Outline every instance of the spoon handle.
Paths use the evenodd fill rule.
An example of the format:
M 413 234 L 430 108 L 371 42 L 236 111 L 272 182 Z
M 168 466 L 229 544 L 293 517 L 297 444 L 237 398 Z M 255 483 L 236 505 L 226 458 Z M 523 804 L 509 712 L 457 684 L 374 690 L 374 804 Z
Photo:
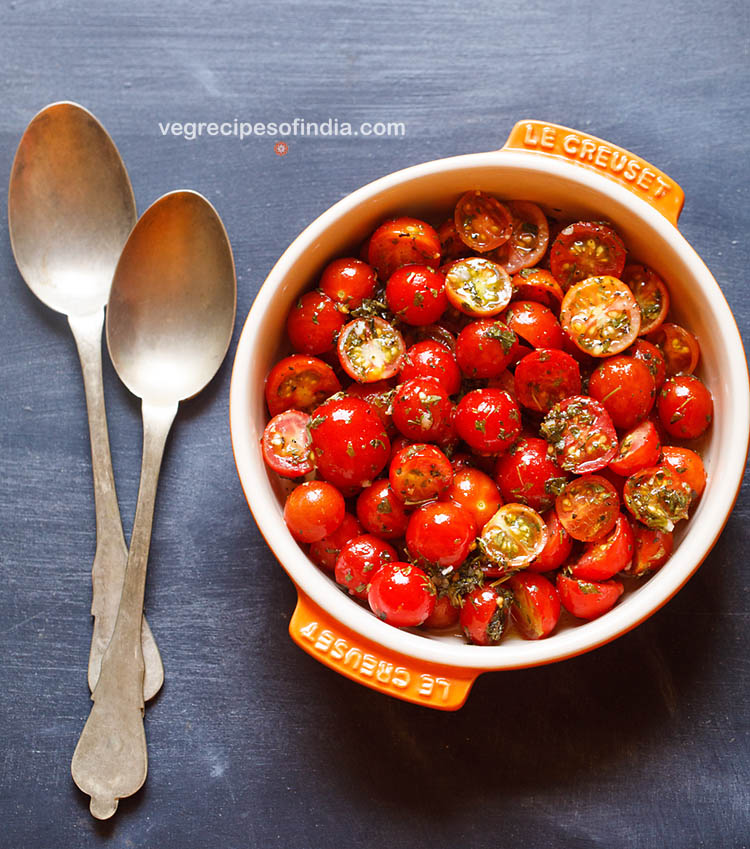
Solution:
M 143 401 L 143 456 L 138 498 L 130 548 L 114 632 L 102 659 L 100 675 L 92 696 L 94 703 L 75 750 L 71 765 L 72 776 L 79 789 L 91 796 L 90 811 L 97 819 L 107 819 L 115 813 L 119 799 L 132 795 L 143 785 L 147 774 L 147 751 L 143 718 L 144 704 L 143 695 L 144 661 L 141 637 L 144 592 L 157 485 L 165 443 L 177 410 L 177 403 L 156 406 Z
M 102 307 L 93 314 L 69 316 L 69 322 L 77 347 L 81 364 L 88 415 L 93 474 L 96 523 L 96 552 L 92 569 L 92 603 L 91 610 L 94 620 L 88 667 L 89 688 L 93 692 L 98 680 L 102 657 L 112 636 L 128 557 L 116 493 L 106 418 L 102 373 L 102 332 L 104 321 L 104 311 Z M 161 688 L 165 676 L 159 651 L 145 617 L 142 621 L 142 637 L 145 672 L 143 688 L 145 701 L 151 699 Z

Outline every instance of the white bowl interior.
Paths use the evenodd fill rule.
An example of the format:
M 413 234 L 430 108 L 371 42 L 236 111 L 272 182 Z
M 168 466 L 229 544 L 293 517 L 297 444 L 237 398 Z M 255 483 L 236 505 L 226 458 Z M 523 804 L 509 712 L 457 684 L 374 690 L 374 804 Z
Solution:
M 500 151 L 436 161 L 389 175 L 349 195 L 313 222 L 287 249 L 267 278 L 246 321 L 235 358 L 231 394 L 231 431 L 239 477 L 258 526 L 289 575 L 313 600 L 346 626 L 387 648 L 425 661 L 483 669 L 515 668 L 549 662 L 586 651 L 629 630 L 665 603 L 696 570 L 714 543 L 732 507 L 742 477 L 748 444 L 748 383 L 746 359 L 734 320 L 714 278 L 678 231 L 657 212 L 622 187 L 570 163 L 521 152 Z M 283 349 L 285 317 L 295 299 L 302 292 L 314 286 L 323 267 L 333 258 L 357 253 L 359 244 L 384 218 L 409 214 L 439 224 L 463 192 L 474 187 L 504 198 L 537 201 L 551 214 L 610 220 L 624 239 L 632 257 L 652 267 L 665 279 L 672 297 L 672 317 L 692 330 L 700 339 L 702 358 L 698 372 L 714 394 L 715 420 L 701 450 L 708 474 L 708 486 L 690 521 L 680 528 L 675 552 L 666 566 L 649 579 L 634 586 L 610 613 L 592 622 L 579 624 L 566 617 L 552 636 L 542 641 L 527 641 L 512 633 L 494 647 L 469 646 L 460 637 L 413 633 L 388 626 L 342 592 L 329 577 L 312 564 L 290 536 L 283 522 L 283 484 L 264 467 L 258 444 L 267 419 L 263 397 L 264 377 Z

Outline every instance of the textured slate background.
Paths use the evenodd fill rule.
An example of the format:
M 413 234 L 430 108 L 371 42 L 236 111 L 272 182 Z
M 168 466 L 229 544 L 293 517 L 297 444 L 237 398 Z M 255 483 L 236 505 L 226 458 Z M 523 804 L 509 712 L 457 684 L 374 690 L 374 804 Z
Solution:
M 140 211 L 166 190 L 192 186 L 217 206 L 232 238 L 239 279 L 238 323 L 229 359 L 208 391 L 181 408 L 165 457 L 157 505 L 147 600 L 149 618 L 163 652 L 168 682 L 147 714 L 151 769 L 146 787 L 107 824 L 93 822 L 69 775 L 69 759 L 90 706 L 84 677 L 89 637 L 89 571 L 95 543 L 88 440 L 78 362 L 65 320 L 34 300 L 16 270 L 7 238 L 1 235 L 0 384 L 0 653 L 1 661 L 0 845 L 11 847 L 317 847 L 372 846 L 739 847 L 748 845 L 747 576 L 750 506 L 746 485 L 720 542 L 697 575 L 669 605 L 633 633 L 589 655 L 547 668 L 481 677 L 462 712 L 446 716 L 386 699 L 335 675 L 300 652 L 285 634 L 295 594 L 254 527 L 235 474 L 228 435 L 227 402 L 231 360 L 242 322 L 267 271 L 294 236 L 326 207 L 363 183 L 396 169 L 432 158 L 499 147 L 516 119 L 534 116 L 590 131 L 643 155 L 681 183 L 688 198 L 680 227 L 720 281 L 747 339 L 750 321 L 746 290 L 750 259 L 746 169 L 750 87 L 746 3 L 669 0 L 663 3 L 509 2 L 314 3 L 114 2 L 0 2 L 3 109 L 0 113 L 0 173 L 5 181 L 22 128 L 39 108 L 56 99 L 75 99 L 94 111 L 116 140 L 131 174 Z M 408 134 L 402 139 L 291 139 L 287 157 L 273 155 L 273 139 L 185 139 L 160 136 L 158 121 L 229 120 L 404 120 Z M 105 362 L 105 381 L 116 476 L 126 535 L 134 513 L 141 448 L 139 408 Z

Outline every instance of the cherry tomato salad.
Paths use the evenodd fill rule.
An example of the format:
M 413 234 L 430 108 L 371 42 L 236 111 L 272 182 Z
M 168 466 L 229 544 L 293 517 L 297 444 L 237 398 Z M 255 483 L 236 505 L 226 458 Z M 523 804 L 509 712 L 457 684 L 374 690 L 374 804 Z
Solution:
M 437 226 L 406 216 L 384 221 L 365 242 L 358 256 L 337 258 L 324 269 L 316 287 L 298 297 L 285 326 L 292 353 L 272 367 L 264 393 L 270 415 L 261 446 L 267 467 L 291 483 L 283 515 L 292 535 L 347 593 L 392 626 L 460 630 L 472 644 L 496 645 L 512 624 L 524 639 L 541 639 L 554 632 L 563 613 L 583 621 L 602 616 L 616 604 L 628 582 L 660 569 L 673 553 L 675 524 L 685 519 L 706 485 L 706 472 L 694 442 L 710 425 L 714 408 L 709 390 L 694 372 L 700 360 L 700 343 L 690 331 L 670 321 L 668 288 L 657 272 L 631 257 L 621 236 L 606 221 L 553 221 L 533 202 L 500 199 L 473 189 L 458 199 L 453 216 Z

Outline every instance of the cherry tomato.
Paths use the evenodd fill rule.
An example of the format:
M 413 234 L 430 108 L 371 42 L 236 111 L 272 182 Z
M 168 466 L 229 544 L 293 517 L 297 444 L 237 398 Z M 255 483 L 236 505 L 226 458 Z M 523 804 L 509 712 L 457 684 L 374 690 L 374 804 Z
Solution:
M 401 265 L 420 264 L 435 266 L 440 262 L 441 242 L 437 233 L 427 222 L 407 217 L 402 217 L 386 221 L 377 228 L 370 238 L 368 249 L 368 263 L 376 268 L 381 279 L 386 281 Z
M 455 259 L 465 257 L 470 255 L 470 249 L 461 239 L 456 228 L 454 219 L 450 218 L 443 222 L 437 230 L 438 235 L 441 243 L 441 259 L 443 263 L 449 262 Z
M 413 345 L 423 341 L 429 341 L 436 342 L 447 348 L 451 352 L 455 352 L 455 336 L 445 327 L 441 324 L 436 324 L 417 327 L 408 328 L 410 343 Z
M 634 532 L 635 550 L 633 560 L 629 567 L 624 570 L 624 574 L 636 577 L 640 577 L 658 570 L 670 558 L 674 545 L 674 540 L 672 532 L 649 528 L 640 523 L 635 523 L 633 530 Z
M 693 439 L 698 437 L 708 428 L 713 416 L 713 402 L 711 394 L 699 378 L 691 374 L 682 374 L 668 378 L 659 393 L 657 404 L 659 418 L 663 427 L 671 436 L 684 439 Z
M 387 479 L 378 479 L 368 487 L 364 488 L 358 497 L 356 508 L 358 518 L 368 533 L 387 539 L 403 537 L 408 524 L 409 518 L 404 508 L 403 502 L 397 497 Z
M 502 506 L 482 529 L 479 539 L 479 547 L 484 556 L 505 573 L 524 568 L 541 553 L 547 543 L 547 529 L 545 521 L 538 512 L 525 505 L 518 503 L 509 503 Z
M 550 270 L 565 291 L 576 283 L 590 277 L 607 275 L 618 278 L 625 266 L 626 251 L 622 240 L 612 228 L 602 222 L 577 222 L 563 228 L 553 242 L 550 252 Z
M 409 520 L 406 532 L 406 544 L 411 557 L 418 561 L 436 566 L 440 569 L 457 566 L 465 560 L 474 544 L 476 533 L 476 526 L 471 513 L 452 501 L 440 501 L 423 505 L 413 512 Z
M 454 214 L 454 222 L 458 236 L 467 246 L 481 253 L 493 250 L 509 240 L 513 232 L 513 221 L 509 208 L 495 198 L 475 189 L 465 193 L 457 203 Z
M 495 480 L 500 489 L 503 499 L 507 502 L 519 502 L 541 512 L 551 507 L 555 500 L 555 486 L 563 486 L 567 480 L 568 476 L 547 453 L 547 442 L 543 439 L 532 437 L 520 439 L 508 453 L 498 458 L 495 470 Z
M 402 336 L 390 323 L 379 317 L 375 316 L 353 320 L 345 325 L 339 333 L 337 350 L 342 367 L 351 378 L 362 383 L 370 383 L 390 378 L 397 374 L 401 367 L 405 350 L 405 344 Z
M 466 394 L 457 405 L 454 420 L 454 427 L 457 434 L 475 451 L 486 454 L 499 454 L 508 449 L 516 439 L 521 429 L 521 418 L 518 406 L 508 393 L 499 389 L 477 389 Z
M 676 522 L 687 517 L 692 495 L 690 486 L 669 465 L 663 464 L 642 470 L 627 478 L 624 489 L 624 500 L 628 509 L 635 518 L 650 528 L 669 532 L 673 530 Z
M 353 538 L 362 534 L 362 528 L 357 518 L 347 512 L 340 526 L 332 533 L 320 540 L 311 544 L 309 551 L 310 559 L 321 568 L 330 572 L 334 571 L 336 561 L 343 546 Z
M 310 412 L 328 397 L 341 390 L 341 386 L 331 367 L 319 359 L 302 355 L 293 355 L 283 359 L 272 368 L 266 380 L 265 389 L 265 396 L 270 415 L 274 416 L 288 409 Z
M 378 412 L 372 405 L 358 398 L 343 397 L 327 401 L 318 408 L 310 423 L 310 429 L 318 474 L 323 478 L 349 493 L 375 480 L 386 464 L 390 455 L 390 442 Z
M 285 477 L 293 478 L 303 476 L 313 471 L 314 467 L 311 436 L 309 431 L 310 415 L 296 410 L 287 410 L 271 418 L 265 429 L 262 440 L 262 451 L 265 462 L 274 472 Z
M 607 479 L 598 475 L 586 474 L 567 483 L 555 500 L 555 508 L 561 523 L 566 530 L 574 539 L 586 542 L 599 540 L 615 526 L 619 512 L 619 497 L 614 487 Z
M 481 319 L 470 323 L 459 334 L 456 343 L 456 359 L 462 372 L 472 378 L 491 378 L 498 377 L 512 360 L 517 342 L 516 334 L 498 319 Z
M 612 530 L 601 539 L 586 543 L 583 553 L 579 557 L 569 568 L 570 576 L 584 580 L 605 581 L 613 577 L 629 565 L 634 555 L 634 541 L 633 532 L 627 519 L 620 513 Z
M 671 446 L 664 446 L 662 450 L 662 462 L 672 468 L 684 482 L 690 486 L 694 497 L 699 497 L 704 491 L 707 477 L 701 457 L 695 452 L 686 448 Z
M 646 340 L 640 338 L 626 351 L 630 356 L 643 362 L 647 365 L 654 381 L 657 392 L 661 387 L 666 377 L 666 364 L 663 354 L 660 349 Z
M 668 312 L 670 303 L 669 293 L 662 279 L 651 269 L 645 266 L 637 264 L 629 264 L 624 269 L 620 278 L 631 289 L 641 312 L 641 325 L 639 335 L 645 335 L 657 329 L 663 322 Z
M 516 301 L 506 310 L 502 317 L 510 329 L 517 333 L 520 338 L 526 341 L 534 348 L 561 349 L 564 344 L 564 334 L 557 319 L 550 309 L 535 301 Z
M 321 540 L 334 532 L 342 524 L 345 514 L 345 505 L 343 497 L 336 487 L 324 481 L 310 481 L 297 486 L 287 497 L 284 508 L 284 519 L 294 539 L 302 543 L 311 543 Z
M 597 401 L 587 396 L 575 395 L 567 398 L 555 405 L 543 420 L 540 431 L 550 444 L 550 448 L 561 468 L 579 474 L 597 471 L 603 468 L 616 456 L 618 448 L 617 436 L 611 419 L 605 408 Z
M 620 354 L 603 360 L 593 372 L 589 381 L 589 394 L 603 405 L 617 428 L 630 429 L 645 418 L 653 407 L 656 394 L 655 384 L 647 365 L 638 359 Z
M 525 572 L 511 575 L 507 583 L 513 594 L 512 617 L 515 624 L 522 636 L 527 639 L 539 639 L 548 636 L 555 628 L 560 618 L 561 608 L 559 595 L 554 585 L 543 575 Z
M 388 543 L 376 536 L 366 534 L 355 537 L 343 545 L 335 565 L 335 578 L 337 583 L 348 590 L 349 594 L 362 599 L 367 598 L 369 584 L 385 564 L 397 561 L 398 557 L 396 550 Z
M 477 528 L 481 528 L 492 517 L 503 502 L 498 488 L 491 477 L 480 470 L 469 466 L 456 467 L 454 455 L 454 470 L 452 483 L 441 496 L 441 500 L 450 500 L 462 507 L 472 515 Z
M 406 381 L 398 386 L 393 397 L 393 421 L 400 432 L 415 442 L 438 442 L 445 438 L 450 430 L 453 405 L 443 385 L 434 378 L 420 377 Z
M 484 257 L 470 257 L 456 260 L 445 268 L 445 290 L 448 300 L 459 312 L 472 317 L 489 317 L 502 312 L 510 301 L 512 293 L 512 286 L 509 274 L 498 264 Z
M 448 595 L 437 595 L 436 602 L 433 611 L 422 624 L 424 628 L 439 630 L 444 630 L 455 626 L 459 620 L 459 610 L 453 603 Z
M 341 258 L 332 261 L 325 269 L 320 280 L 320 289 L 330 298 L 348 311 L 361 306 L 364 300 L 372 298 L 375 293 L 377 285 L 377 276 L 373 267 L 357 258 Z
M 564 295 L 563 290 L 552 274 L 548 270 L 540 268 L 524 268 L 512 277 L 513 295 L 511 300 L 532 301 L 537 302 L 558 313 Z
M 664 358 L 667 378 L 679 373 L 690 374 L 696 369 L 700 356 L 700 347 L 698 341 L 694 335 L 684 328 L 678 325 L 664 322 L 651 336 L 649 340 L 658 347 Z
M 379 381 L 371 383 L 353 383 L 346 390 L 346 394 L 351 397 L 355 397 L 365 401 L 373 406 L 379 414 L 384 425 L 390 437 L 395 430 L 392 419 L 392 401 L 395 390 L 388 381 Z
M 392 458 L 389 470 L 389 480 L 395 493 L 405 504 L 417 504 L 439 497 L 448 487 L 452 480 L 453 472 L 450 462 L 444 453 L 434 445 L 420 444 L 409 444 Z
M 547 529 L 547 541 L 544 548 L 526 568 L 531 572 L 547 572 L 560 567 L 569 559 L 573 546 L 573 539 L 567 532 L 560 521 L 556 511 L 553 507 L 542 515 Z
M 447 299 L 445 293 L 445 279 L 442 273 L 427 266 L 414 264 L 399 267 L 388 280 L 385 291 L 386 301 L 389 309 L 404 322 L 411 325 L 429 325 L 434 323 L 441 317 L 447 306 Z
M 602 582 L 586 581 L 582 579 L 571 578 L 560 572 L 557 576 L 556 585 L 562 605 L 569 613 L 578 618 L 589 620 L 597 618 L 610 610 L 624 592 L 624 588 L 621 582 L 614 580 Z
M 588 277 L 572 286 L 566 293 L 561 306 L 560 323 L 573 342 L 585 353 L 595 357 L 604 357 L 623 352 L 636 338 L 640 330 L 640 311 L 634 296 L 626 285 L 612 276 Z
M 401 382 L 406 382 L 412 379 L 425 377 L 433 378 L 439 382 L 448 395 L 454 395 L 459 391 L 461 384 L 461 376 L 456 357 L 446 346 L 436 341 L 428 340 L 423 340 L 411 346 L 407 350 L 400 376 Z
M 574 358 L 560 350 L 542 348 L 534 351 L 519 361 L 516 367 L 514 379 L 515 395 L 520 404 L 529 409 L 544 413 L 548 413 L 554 405 L 571 395 L 580 395 L 582 386 L 579 366 Z
M 512 602 L 512 594 L 489 585 L 472 590 L 464 597 L 460 613 L 459 623 L 467 639 L 473 644 L 486 646 L 496 644 L 500 641 L 507 625 Z
M 301 295 L 289 312 L 286 324 L 287 334 L 295 350 L 303 354 L 316 355 L 332 350 L 335 346 L 339 331 L 344 324 L 344 318 L 337 308 L 333 300 L 323 293 L 312 291 Z
M 645 419 L 627 432 L 621 440 L 617 454 L 608 467 L 618 475 L 627 477 L 644 468 L 658 464 L 662 449 L 657 429 L 651 419 Z
M 399 627 L 419 626 L 432 614 L 436 601 L 436 591 L 428 575 L 416 566 L 402 561 L 384 565 L 371 580 L 367 596 L 370 608 L 378 617 L 389 624 Z
M 514 274 L 520 270 L 532 266 L 542 258 L 547 248 L 549 239 L 549 229 L 546 216 L 536 204 L 524 201 L 514 201 L 506 204 L 512 218 L 512 230 L 510 238 L 503 244 L 492 252 L 492 258 L 503 266 L 509 274 Z

